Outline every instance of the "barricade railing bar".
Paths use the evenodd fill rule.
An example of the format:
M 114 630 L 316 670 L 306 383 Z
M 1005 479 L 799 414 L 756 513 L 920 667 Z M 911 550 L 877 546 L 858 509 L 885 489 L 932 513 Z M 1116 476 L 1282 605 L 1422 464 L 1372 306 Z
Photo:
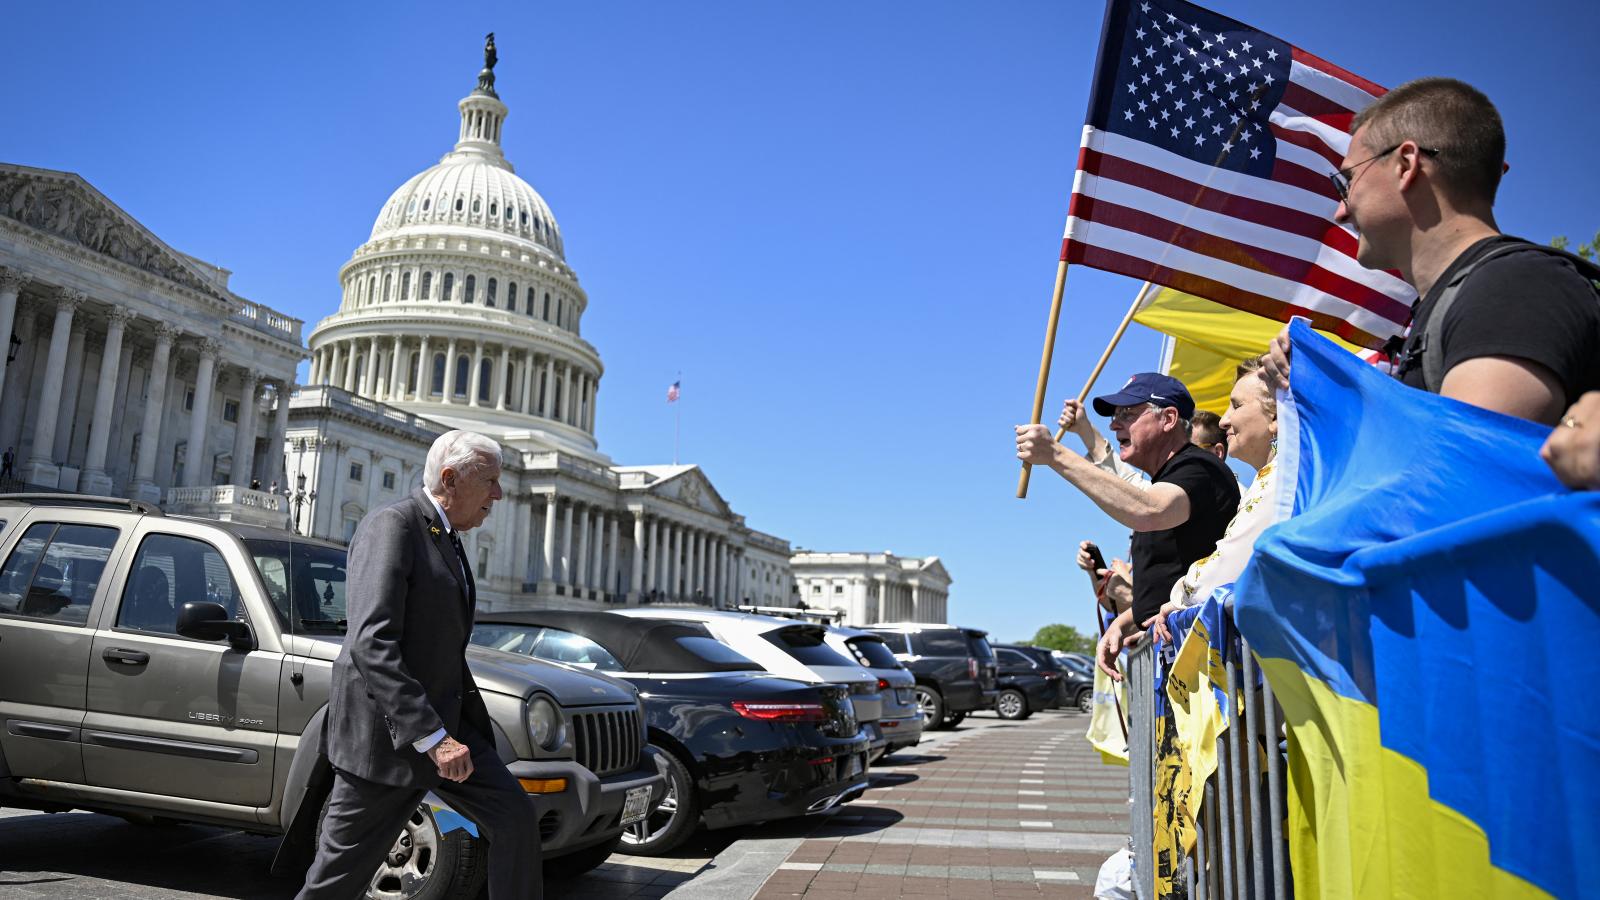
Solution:
M 1158 860 L 1155 855 L 1157 760 L 1155 682 L 1159 667 L 1165 665 L 1147 635 L 1125 658 L 1131 792 L 1130 830 L 1136 895 L 1142 900 L 1159 900 L 1184 895 L 1195 900 L 1276 900 L 1293 896 L 1285 833 L 1285 761 L 1282 712 L 1247 643 L 1231 627 L 1224 667 L 1230 701 L 1225 707 L 1227 726 L 1216 742 L 1217 771 L 1203 784 L 1203 799 L 1195 824 L 1196 839 L 1192 851 L 1182 860 Z M 1174 867 L 1173 893 L 1158 895 L 1157 869 L 1164 864 Z M 1168 703 L 1160 705 L 1167 710 L 1167 729 L 1175 728 Z

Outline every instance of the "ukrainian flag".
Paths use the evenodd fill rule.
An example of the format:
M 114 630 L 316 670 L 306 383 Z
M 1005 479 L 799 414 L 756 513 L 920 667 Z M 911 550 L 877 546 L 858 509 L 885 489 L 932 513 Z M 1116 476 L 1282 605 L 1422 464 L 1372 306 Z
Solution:
M 1296 515 L 1265 532 L 1236 587 L 1235 624 L 1252 646 L 1285 711 L 1290 744 L 1289 837 L 1297 898 L 1600 896 L 1600 719 L 1596 677 L 1600 668 L 1600 493 L 1567 493 L 1536 455 L 1549 429 L 1404 387 L 1295 323 L 1292 394 L 1280 402 L 1281 509 Z

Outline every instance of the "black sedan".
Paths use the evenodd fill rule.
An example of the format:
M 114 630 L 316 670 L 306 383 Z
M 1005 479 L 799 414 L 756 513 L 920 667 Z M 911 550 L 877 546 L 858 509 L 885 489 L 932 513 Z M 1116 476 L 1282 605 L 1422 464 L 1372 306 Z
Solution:
M 860 796 L 867 786 L 866 765 L 869 737 L 858 725 L 846 686 L 805 683 L 776 676 L 715 640 L 702 624 L 670 620 L 631 618 L 603 612 L 530 611 L 480 614 L 471 640 L 476 644 L 605 673 L 628 680 L 638 688 L 645 712 L 648 738 L 669 782 L 665 796 L 646 818 L 623 833 L 623 851 L 640 855 L 664 855 L 683 843 L 701 825 L 716 829 L 820 812 Z M 576 741 L 605 741 L 605 735 L 577 734 Z

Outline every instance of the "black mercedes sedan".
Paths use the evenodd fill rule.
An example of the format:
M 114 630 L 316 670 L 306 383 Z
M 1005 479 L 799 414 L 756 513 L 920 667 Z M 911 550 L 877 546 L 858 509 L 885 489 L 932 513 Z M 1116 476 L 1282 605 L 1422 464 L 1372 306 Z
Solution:
M 858 724 L 846 686 L 806 683 L 773 675 L 718 641 L 700 623 L 627 617 L 604 612 L 539 611 L 479 613 L 471 641 L 476 644 L 604 673 L 627 680 L 638 688 L 645 712 L 648 742 L 661 752 L 655 755 L 668 783 L 666 794 L 644 819 L 624 830 L 622 851 L 640 855 L 664 855 L 683 843 L 701 826 L 717 829 L 821 812 L 860 796 L 867 786 L 866 768 L 870 737 Z M 608 740 L 604 733 L 573 735 L 578 747 Z

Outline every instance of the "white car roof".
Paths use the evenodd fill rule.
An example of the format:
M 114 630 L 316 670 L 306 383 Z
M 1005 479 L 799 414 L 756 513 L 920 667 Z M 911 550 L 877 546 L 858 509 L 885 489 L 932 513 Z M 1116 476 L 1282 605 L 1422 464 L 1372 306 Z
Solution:
M 706 623 L 713 633 L 736 651 L 756 662 L 768 671 L 782 676 L 815 682 L 838 682 L 838 676 L 832 677 L 800 661 L 776 644 L 764 637 L 767 633 L 788 627 L 826 628 L 818 624 L 779 617 L 718 610 L 662 607 L 658 608 L 634 608 L 614 611 L 619 614 L 643 618 L 671 619 Z M 861 674 L 849 680 L 876 680 L 850 656 L 844 655 L 848 666 L 821 667 L 827 670 L 854 669 Z

